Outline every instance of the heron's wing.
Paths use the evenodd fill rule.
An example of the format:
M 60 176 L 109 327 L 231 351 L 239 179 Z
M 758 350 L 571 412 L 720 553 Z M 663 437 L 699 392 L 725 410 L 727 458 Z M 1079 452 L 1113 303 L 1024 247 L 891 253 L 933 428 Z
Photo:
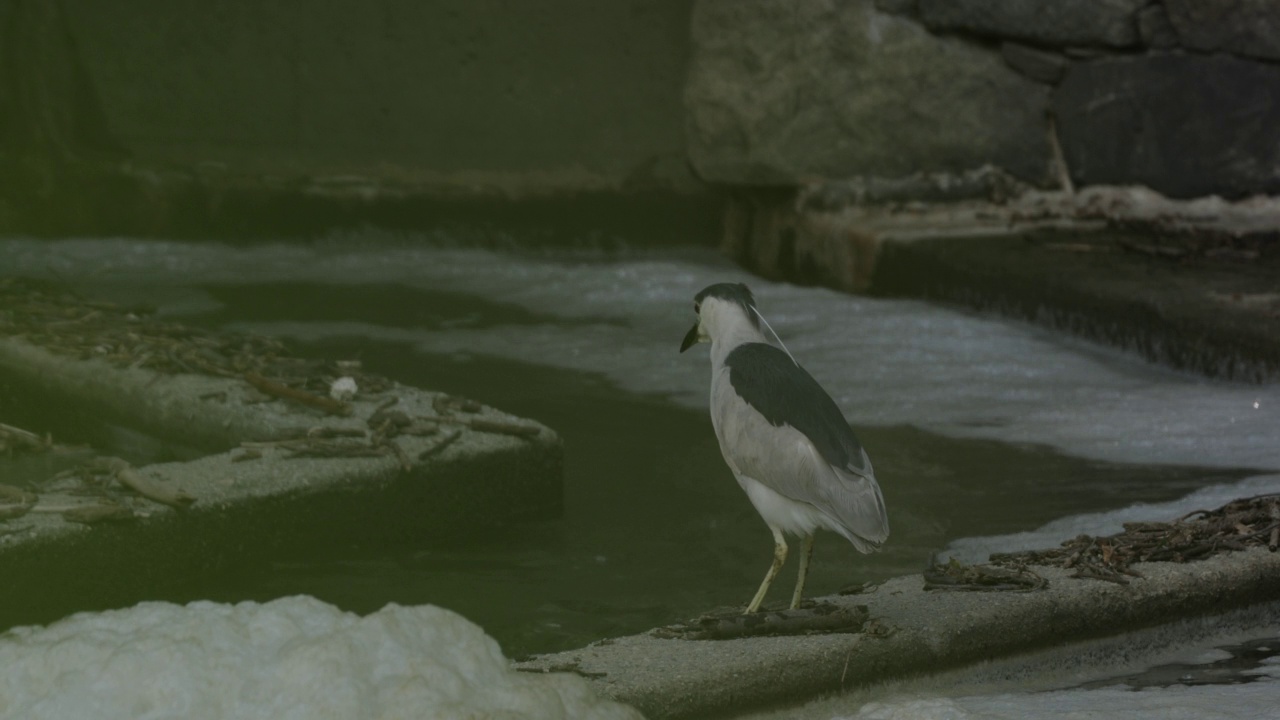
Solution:
M 873 472 L 867 455 L 834 401 L 809 373 L 799 366 L 783 350 L 764 343 L 746 343 L 735 348 L 725 359 L 725 367 L 729 369 L 728 380 L 735 393 L 773 425 L 793 427 L 807 437 L 823 458 L 832 466 L 859 475 L 871 477 Z
M 823 504 L 814 503 L 836 518 L 843 529 L 842 534 L 863 552 L 869 552 L 876 549 L 889 537 L 889 526 L 887 513 L 881 491 L 873 475 L 854 474 L 826 464 L 816 457 L 810 464 L 816 478 L 806 483 L 811 487 L 816 487 Z M 827 473 L 831 474 L 824 480 L 818 480 Z
M 813 505 L 827 514 L 850 541 L 865 551 L 875 548 L 888 537 L 888 522 L 883 499 L 868 457 L 834 402 L 814 379 L 780 350 L 764 344 L 746 344 L 731 352 L 713 384 L 712 413 L 724 457 L 734 470 L 760 482 L 787 498 Z

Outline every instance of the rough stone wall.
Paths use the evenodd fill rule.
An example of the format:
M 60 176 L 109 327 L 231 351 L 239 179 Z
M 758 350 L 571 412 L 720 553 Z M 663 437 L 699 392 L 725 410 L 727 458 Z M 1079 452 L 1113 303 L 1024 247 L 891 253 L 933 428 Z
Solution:
M 1231 198 L 1280 192 L 1280 65 L 1224 54 L 1198 55 L 1164 52 L 1104 59 L 1072 65 L 1054 94 L 1053 106 L 1060 123 L 1065 158 L 1075 180 L 1082 184 L 1143 184 L 1177 199 L 1213 194 Z
M 1143 184 L 1174 198 L 1214 194 L 1232 198 L 1280 190 L 1280 64 L 1280 6 L 1269 0 L 1059 0 L 1049 4 L 1030 0 L 918 0 L 918 16 L 931 30 L 964 32 L 1001 45 L 1010 64 L 1056 87 L 1051 101 L 1071 178 L 1078 184 Z
M 685 94 L 689 153 L 696 170 L 707 180 L 731 184 L 779 185 L 855 176 L 896 177 L 923 171 L 961 172 L 990 162 L 1030 180 L 1045 180 L 1049 153 L 1042 121 L 1049 90 L 1009 69 L 991 50 L 959 38 L 934 36 L 914 20 L 878 12 L 870 0 L 700 0 L 695 7 L 692 30 L 695 50 Z
M 704 178 L 731 185 L 802 185 L 832 181 L 869 183 L 917 175 L 953 176 L 989 164 L 1036 186 L 1055 182 L 1047 118 L 1052 117 L 1068 173 L 1075 184 L 1144 184 L 1174 198 L 1216 194 L 1232 198 L 1280 190 L 1280 4 L 1269 0 L 709 0 L 697 0 L 693 20 L 694 49 L 685 97 L 690 158 Z

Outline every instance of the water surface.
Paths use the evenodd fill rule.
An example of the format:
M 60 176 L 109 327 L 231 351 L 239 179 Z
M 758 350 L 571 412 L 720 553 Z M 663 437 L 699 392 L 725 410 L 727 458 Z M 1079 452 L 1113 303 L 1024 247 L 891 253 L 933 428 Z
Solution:
M 362 613 L 391 602 L 443 604 L 482 624 L 512 655 L 574 647 L 604 636 L 634 632 L 749 598 L 770 560 L 771 537 L 721 461 L 705 408 L 709 370 L 704 346 L 678 355 L 677 346 L 692 319 L 691 296 L 708 283 L 750 281 L 763 311 L 799 360 L 832 392 L 870 452 L 889 505 L 893 534 L 884 552 L 864 557 L 833 535 L 819 536 L 809 588 L 814 595 L 921 569 L 934 553 L 961 547 L 1004 548 L 1009 535 L 1051 527 L 1035 541 L 1050 544 L 1075 534 L 1069 518 L 1103 517 L 1097 532 L 1114 532 L 1129 511 L 1248 480 L 1251 490 L 1276 484 L 1262 472 L 1280 468 L 1273 419 L 1279 396 L 1273 387 L 1232 385 L 1168 371 L 1124 354 L 1056 336 L 1033 327 L 914 302 L 867 299 L 751 278 L 706 250 L 499 252 L 451 245 L 432 238 L 365 233 L 317 242 L 240 247 L 118 240 L 0 243 L 12 271 L 57 276 L 104 298 L 153 304 L 160 314 L 190 323 L 284 336 L 301 353 L 364 361 L 367 369 L 413 385 L 467 396 L 552 425 L 566 440 L 565 516 L 559 521 L 523 525 L 462 545 L 351 549 L 344 556 L 271 558 L 267 564 L 187 591 L 189 596 L 228 601 L 307 593 Z M 795 563 L 782 576 L 772 598 L 787 598 Z

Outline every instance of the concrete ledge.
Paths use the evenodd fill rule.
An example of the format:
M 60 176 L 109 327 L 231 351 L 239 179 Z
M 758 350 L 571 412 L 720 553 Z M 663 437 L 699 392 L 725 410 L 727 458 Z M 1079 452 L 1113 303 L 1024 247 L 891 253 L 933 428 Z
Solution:
M 982 236 L 959 239 L 887 240 L 880 245 L 871 293 L 882 296 L 915 297 L 992 310 L 1136 353 L 1148 360 L 1214 377 L 1258 383 L 1280 375 L 1280 294 L 1276 294 L 1274 260 L 1245 263 L 1202 261 L 1183 262 L 1127 252 L 1116 243 L 1124 238 L 1113 231 L 1076 233 L 1026 233 L 1015 236 Z
M 922 298 L 990 309 L 1137 352 L 1148 359 L 1215 377 L 1258 382 L 1280 374 L 1280 296 L 1273 283 L 1280 257 L 1273 250 L 1276 229 L 1280 227 L 1280 199 L 1260 197 L 1232 204 L 1215 197 L 1176 202 L 1140 188 L 1094 188 L 1078 193 L 1028 193 L 1006 202 L 970 201 L 938 204 L 856 205 L 836 188 L 826 187 L 740 194 L 729 203 L 722 246 L 730 256 L 762 275 L 874 295 Z
M 913 674 L 933 672 L 965 664 L 1089 638 L 1097 638 L 1193 616 L 1210 614 L 1273 600 L 1280 594 L 1280 554 L 1253 548 L 1189 564 L 1151 563 L 1134 566 L 1146 577 L 1126 586 L 1068 578 L 1068 571 L 1052 568 L 1034 568 L 1051 583 L 1046 590 L 1026 593 L 924 592 L 920 574 L 893 579 L 862 595 L 822 598 L 836 604 L 867 605 L 873 620 L 891 632 L 887 637 L 851 634 L 708 641 L 662 639 L 646 634 L 611 640 L 578 650 L 537 657 L 519 666 L 530 671 L 572 667 L 589 677 L 600 692 L 639 708 L 649 719 L 699 717 L 765 707 Z
M 334 428 L 365 429 L 365 420 L 380 401 L 393 395 L 401 399 L 395 408 L 410 414 L 436 414 L 431 404 L 440 394 L 397 385 L 386 395 L 358 397 L 348 417 L 334 417 L 280 400 L 262 402 L 263 397 L 246 382 L 208 375 L 162 373 L 140 368 L 122 367 L 97 359 L 84 360 L 51 352 L 17 337 L 0 338 L 0 374 L 20 392 L 100 413 L 103 417 L 185 445 L 228 450 L 244 441 L 263 440 L 280 437 L 282 433 L 322 424 Z
M 19 529 L 0 538 L 0 627 L 51 620 L 73 611 L 132 603 L 188 583 L 204 574 L 285 554 L 314 554 L 331 548 L 445 541 L 517 521 L 558 516 L 562 502 L 562 448 L 560 438 L 544 426 L 481 406 L 457 419 L 518 426 L 528 432 L 520 436 L 475 430 L 465 423 L 443 423 L 438 435 L 394 437 L 412 467 L 406 470 L 399 456 L 332 458 L 295 457 L 284 447 L 264 447 L 258 459 L 238 461 L 227 451 L 190 462 L 151 465 L 138 470 L 153 483 L 182 490 L 197 501 L 181 511 L 141 498 L 126 501 L 138 518 L 120 524 L 80 525 L 54 513 L 32 512 L 6 524 Z M 185 444 L 223 448 L 320 426 L 367 431 L 367 418 L 387 399 L 398 398 L 395 409 L 411 417 L 434 417 L 437 394 L 392 383 L 384 392 L 354 400 L 350 417 L 332 417 L 278 400 L 264 402 L 241 380 L 118 368 L 100 360 L 79 360 L 53 354 L 16 338 L 0 339 L 0 378 L 19 388 L 25 397 L 94 411 Z M 38 507 L 85 504 L 86 498 L 42 493 Z

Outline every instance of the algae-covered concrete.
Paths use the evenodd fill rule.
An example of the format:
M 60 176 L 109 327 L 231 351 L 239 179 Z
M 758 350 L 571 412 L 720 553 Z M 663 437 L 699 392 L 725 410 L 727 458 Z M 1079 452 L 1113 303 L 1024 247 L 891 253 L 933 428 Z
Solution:
M 1187 564 L 1151 563 L 1133 566 L 1144 576 L 1125 585 L 1071 578 L 1066 570 L 1036 567 L 1035 571 L 1050 581 L 1047 589 L 1030 592 L 925 592 L 920 574 L 896 578 L 858 595 L 821 598 L 838 605 L 866 605 L 879 632 L 706 641 L 667 639 L 645 634 L 616 639 L 572 651 L 537 657 L 519 666 L 530 671 L 571 668 L 589 677 L 601 693 L 636 706 L 650 718 L 704 717 L 764 707 L 895 678 L 935 671 L 1065 643 L 1115 634 L 1187 617 L 1206 615 L 1274 600 L 1280 592 L 1280 554 L 1258 548 Z
M 98 359 L 81 360 L 54 354 L 16 338 L 0 339 L 0 380 L 19 389 L 25 401 L 57 402 L 188 445 L 224 449 L 254 440 L 252 450 L 223 451 L 193 461 L 158 464 L 136 469 L 150 483 L 196 498 L 192 505 L 181 510 L 139 497 L 125 502 L 134 518 L 121 522 L 86 525 L 68 521 L 58 510 L 97 504 L 94 500 L 61 492 L 42 493 L 34 510 L 6 525 L 14 531 L 0 537 L 0 627 L 49 621 L 72 611 L 134 603 L 213 572 L 287 554 L 312 554 L 354 545 L 377 546 L 446 541 L 518 521 L 559 515 L 562 499 L 562 452 L 560 438 L 545 426 L 474 404 L 439 421 L 436 433 L 394 435 L 399 451 L 367 457 L 310 457 L 296 444 L 299 432 L 320 428 L 357 434 L 346 441 L 367 444 L 369 417 L 395 399 L 394 409 L 406 418 L 441 418 L 439 394 L 393 384 L 380 392 L 351 400 L 349 416 L 336 417 L 258 395 L 244 380 L 194 375 L 169 375 L 139 368 L 120 368 Z

